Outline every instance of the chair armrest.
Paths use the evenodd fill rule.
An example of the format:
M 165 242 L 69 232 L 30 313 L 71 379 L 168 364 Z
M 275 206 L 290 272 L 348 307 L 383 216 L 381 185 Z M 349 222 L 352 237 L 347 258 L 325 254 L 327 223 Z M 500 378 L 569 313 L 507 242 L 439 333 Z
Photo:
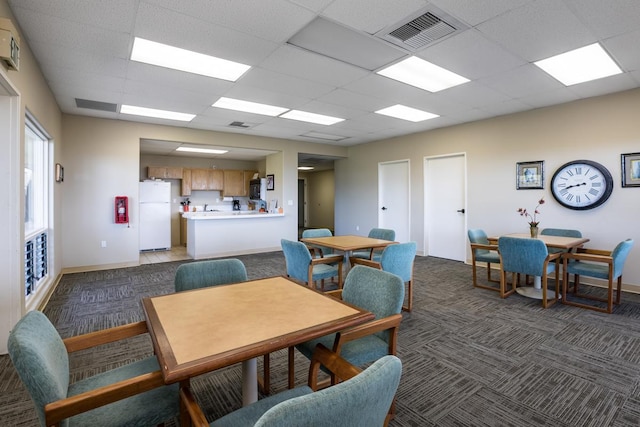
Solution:
M 612 252 L 613 251 L 607 250 L 592 249 L 580 247 L 577 249 L 576 253 L 581 254 L 589 254 L 596 255 L 611 256 Z
M 65 419 L 88 411 L 153 389 L 165 385 L 161 371 L 160 370 L 141 375 L 79 394 L 47 404 L 44 408 L 47 425 L 56 425 L 61 421 Z
M 391 329 L 398 328 L 402 319 L 402 314 L 396 314 L 380 319 L 378 319 L 338 332 L 335 338 L 333 351 L 339 354 L 340 347 L 345 343 L 351 341 L 379 332 Z
M 205 416 L 190 390 L 191 389 L 185 388 L 180 388 L 180 399 L 181 413 L 186 412 L 189 416 L 191 422 L 191 426 L 198 427 L 209 427 L 209 423 L 207 421 Z
M 569 259 L 606 263 L 610 264 L 613 262 L 613 258 L 609 255 L 604 255 L 597 253 L 590 253 L 582 252 L 580 253 L 566 253 L 563 255 L 565 261 Z M 607 252 L 605 251 L 597 251 L 600 252 Z
M 74 352 L 113 342 L 139 335 L 143 334 L 148 332 L 147 324 L 143 321 L 125 325 L 76 336 L 67 338 L 63 340 L 68 352 Z
M 318 378 L 319 369 L 321 365 L 323 366 L 342 381 L 347 380 L 359 374 L 362 370 L 347 361 L 334 352 L 331 351 L 321 344 L 318 344 L 315 349 L 312 356 L 309 372 L 308 385 L 313 391 L 317 391 L 319 389 Z
M 549 262 L 558 260 L 558 259 L 562 257 L 564 253 L 562 252 L 559 252 L 555 253 L 549 253 L 547 257 L 547 259 Z
M 367 259 L 352 257 L 350 257 L 349 260 L 352 265 L 354 265 L 358 264 L 363 265 L 374 268 L 381 269 L 382 269 L 381 264 L 375 261 L 374 261 Z
M 329 264 L 338 263 L 342 265 L 344 260 L 344 256 L 342 255 L 331 255 L 333 256 L 328 256 L 321 258 L 314 258 L 310 261 L 312 265 L 321 264 Z
M 480 249 L 488 250 L 493 251 L 498 251 L 498 245 L 486 244 L 473 243 L 470 245 L 471 249 L 471 250 Z

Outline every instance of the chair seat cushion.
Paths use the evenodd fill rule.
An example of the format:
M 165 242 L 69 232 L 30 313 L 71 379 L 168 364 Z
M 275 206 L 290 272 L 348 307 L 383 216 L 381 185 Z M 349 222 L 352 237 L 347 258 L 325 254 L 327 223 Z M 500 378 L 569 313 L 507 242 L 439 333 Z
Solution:
M 172 419 L 179 410 L 179 403 L 178 384 L 174 384 L 157 388 L 105 406 L 80 414 L 69 419 L 69 426 L 140 426 L 157 425 Z M 143 374 L 159 370 L 156 356 L 148 358 L 81 380 L 69 386 L 68 396 L 72 396 L 107 385 Z
M 493 263 L 498 264 L 500 263 L 500 257 L 498 253 L 496 252 L 483 252 L 478 251 L 476 254 L 475 258 L 477 262 Z
M 329 278 L 336 276 L 338 276 L 338 268 L 336 265 L 324 264 L 320 264 L 313 266 L 313 281 L 317 280 Z
M 353 341 L 348 342 L 341 347 L 340 356 L 356 366 L 361 367 L 382 357 L 389 354 L 389 346 L 387 342 L 375 335 L 369 335 Z M 321 343 L 328 348 L 332 348 L 335 340 L 335 334 L 331 334 L 317 339 L 305 342 L 296 346 L 297 349 L 308 358 L 311 359 L 314 350 L 317 344 Z
M 567 264 L 567 272 L 570 274 L 575 274 L 588 276 L 606 280 L 608 280 L 609 274 L 608 266 L 605 264 L 597 264 L 581 261 L 577 261 Z M 617 276 L 612 278 L 617 279 Z
M 312 393 L 312 389 L 307 386 L 302 386 L 291 389 L 282 392 L 262 399 L 248 406 L 244 407 L 216 420 L 209 425 L 212 427 L 226 427 L 253 426 L 264 413 L 276 405 L 284 401 L 300 396 Z

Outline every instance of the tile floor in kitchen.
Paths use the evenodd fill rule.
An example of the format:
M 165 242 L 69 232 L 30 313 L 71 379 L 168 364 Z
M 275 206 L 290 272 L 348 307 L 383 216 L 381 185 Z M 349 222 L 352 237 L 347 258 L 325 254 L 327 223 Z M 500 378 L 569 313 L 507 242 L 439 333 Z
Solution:
M 183 260 L 190 259 L 190 258 L 187 254 L 185 246 L 179 246 L 175 247 L 172 247 L 171 250 L 159 251 L 148 251 L 140 253 L 140 264 L 149 264 L 166 262 Z

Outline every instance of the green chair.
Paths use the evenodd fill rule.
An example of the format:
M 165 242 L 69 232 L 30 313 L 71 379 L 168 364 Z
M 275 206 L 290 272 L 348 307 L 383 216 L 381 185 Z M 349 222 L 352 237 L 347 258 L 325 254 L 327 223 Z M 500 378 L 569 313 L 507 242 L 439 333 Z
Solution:
M 242 282 L 247 280 L 247 274 L 245 266 L 239 259 L 222 259 L 191 262 L 180 265 L 176 271 L 174 282 L 175 291 L 178 292 L 223 284 L 237 283 Z
M 398 333 L 402 316 L 401 311 L 404 299 L 404 283 L 400 277 L 384 271 L 361 265 L 355 265 L 348 274 L 343 289 L 328 293 L 348 303 L 371 312 L 375 315 L 375 320 L 342 331 L 305 342 L 288 349 L 288 362 L 289 370 L 288 377 L 289 389 L 293 388 L 295 380 L 294 363 L 294 354 L 295 348 L 310 360 L 318 343 L 330 349 L 355 366 L 362 367 L 387 355 L 396 355 Z M 332 375 L 330 384 L 335 384 L 336 378 Z M 394 412 L 394 404 L 390 413 Z
M 318 229 L 309 229 L 303 230 L 302 234 L 302 238 L 329 237 L 333 236 L 332 232 L 327 228 L 320 228 Z M 330 255 L 334 254 L 334 249 L 326 247 L 317 245 L 306 244 L 313 256 L 317 256 L 322 257 L 326 255 Z
M 33 311 L 26 314 L 15 326 L 9 335 L 8 346 L 10 358 L 33 401 L 41 426 L 117 426 L 158 425 L 179 416 L 179 396 L 178 385 L 165 385 L 156 357 L 152 356 L 75 382 L 70 384 L 69 353 L 87 349 L 147 332 L 145 321 L 69 338 L 63 340 L 47 317 L 41 312 Z
M 413 268 L 417 247 L 416 242 L 409 242 L 405 243 L 400 243 L 387 246 L 383 251 L 380 258 L 380 262 L 376 262 L 368 259 L 350 258 L 351 265 L 358 264 L 380 269 L 384 271 L 389 272 L 398 276 L 407 284 L 407 305 L 403 304 L 402 309 L 409 312 L 412 310 L 413 290 L 412 292 L 413 276 Z
M 391 229 L 372 228 L 368 234 L 368 237 L 371 238 L 393 241 L 395 240 L 395 231 Z M 357 258 L 368 259 L 376 261 L 379 261 L 383 249 L 378 249 L 372 248 L 365 251 L 357 251 L 353 252 L 351 256 Z
M 617 279 L 617 287 L 615 305 L 620 304 L 621 296 L 622 276 L 624 264 L 634 242 L 631 238 L 619 243 L 612 251 L 593 249 L 578 248 L 576 253 L 565 253 L 563 262 L 564 274 L 562 303 L 612 314 L 613 306 L 613 281 Z M 578 293 L 581 275 L 604 280 L 608 282 L 606 299 L 593 295 Z M 598 306 L 586 304 L 573 300 L 573 298 L 581 298 L 608 303 L 607 307 L 603 308 Z M 571 301 L 567 299 L 567 289 L 569 285 L 569 277 L 572 273 L 574 277 L 574 284 Z
M 504 236 L 499 238 L 498 243 L 501 265 L 501 288 L 504 288 L 506 283 L 506 276 L 508 272 L 512 273 L 512 283 L 516 284 L 516 274 L 523 274 L 529 276 L 540 277 L 541 288 L 540 293 L 543 308 L 547 308 L 557 302 L 560 293 L 559 282 L 559 262 L 561 253 L 549 254 L 546 246 L 544 242 L 538 239 L 522 238 Z M 555 272 L 555 292 L 550 296 L 547 287 L 548 275 Z
M 313 258 L 308 248 L 304 243 L 285 239 L 281 239 L 281 245 L 285 258 L 287 276 L 304 284 L 315 289 L 315 282 L 322 279 L 322 290 L 324 290 L 324 279 L 329 279 L 334 277 L 338 277 L 338 288 L 342 288 L 343 263 L 344 257 L 341 255 L 326 256 L 321 258 Z
M 500 257 L 498 251 L 498 244 L 490 244 L 486 233 L 481 229 L 468 229 L 468 237 L 471 245 L 472 267 L 472 282 L 474 287 L 484 289 L 495 291 L 499 292 L 501 298 L 505 298 L 515 292 L 517 282 L 513 282 L 510 290 L 506 291 L 506 284 L 502 284 L 501 280 L 496 280 L 491 278 L 491 264 L 495 264 L 500 265 Z M 496 286 L 488 284 L 479 283 L 477 277 L 477 262 L 482 262 L 486 263 L 487 275 L 487 281 L 490 283 L 497 283 L 500 285 Z
M 209 424 L 189 389 L 181 389 L 181 399 L 195 427 L 246 427 L 250 426 L 263 427 L 299 426 L 332 427 L 340 426 L 365 427 L 386 425 L 390 418 L 389 411 L 399 384 L 402 368 L 401 360 L 394 356 L 384 356 L 363 371 L 355 367 L 320 344 L 314 352 L 310 368 L 308 386 L 297 387 L 263 399 L 233 412 Z M 329 388 L 318 390 L 318 374 L 320 365 L 343 381 Z

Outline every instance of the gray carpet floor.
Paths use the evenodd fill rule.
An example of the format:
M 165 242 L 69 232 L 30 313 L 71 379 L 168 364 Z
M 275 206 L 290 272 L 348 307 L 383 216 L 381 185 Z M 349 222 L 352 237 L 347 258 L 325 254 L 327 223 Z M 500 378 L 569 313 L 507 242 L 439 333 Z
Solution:
M 397 414 L 391 426 L 639 426 L 640 421 L 640 296 L 626 293 L 612 315 L 557 304 L 544 311 L 538 301 L 515 295 L 503 300 L 496 293 L 471 287 L 471 267 L 462 263 L 428 257 L 416 257 L 414 277 L 414 311 L 405 313 L 399 336 L 398 354 L 403 363 L 403 375 L 397 395 Z M 112 270 L 64 275 L 45 311 L 64 338 L 143 319 L 140 298 L 172 292 L 174 274 L 181 261 Z M 210 421 L 241 406 L 241 368 L 236 365 L 193 379 L 193 390 Z M 72 381 L 115 366 L 152 354 L 151 340 L 145 336 L 72 356 Z M 8 356 L 0 356 L 0 426 L 34 426 L 37 420 L 31 401 L 15 372 Z M 251 279 L 284 274 L 284 260 L 281 252 L 240 256 Z M 286 350 L 272 354 L 272 393 L 286 388 Z M 296 354 L 296 384 L 306 382 L 308 360 Z M 176 420 L 170 420 L 166 426 L 176 426 Z M 485 277 L 485 271 L 480 268 L 479 277 Z

